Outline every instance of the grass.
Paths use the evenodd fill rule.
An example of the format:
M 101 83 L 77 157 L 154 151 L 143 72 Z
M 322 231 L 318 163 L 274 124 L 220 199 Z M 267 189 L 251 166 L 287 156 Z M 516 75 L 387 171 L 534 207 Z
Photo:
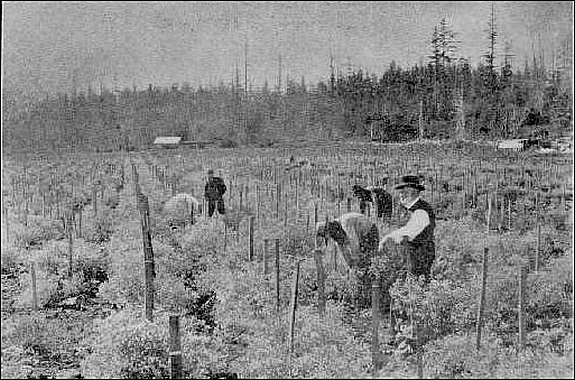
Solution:
M 9 172 L 3 172 L 2 191 L 12 204 L 7 206 L 11 239 L 2 243 L 2 285 L 6 284 L 5 274 L 22 285 L 17 293 L 6 295 L 11 300 L 28 297 L 29 273 L 25 268 L 31 257 L 42 257 L 43 269 L 66 267 L 67 240 L 63 240 L 55 213 L 67 210 L 63 200 L 58 204 L 55 188 L 37 185 L 50 182 L 88 201 L 83 210 L 83 234 L 75 239 L 76 257 L 81 264 L 73 267 L 81 287 L 90 273 L 105 278 L 92 302 L 106 302 L 127 309 L 143 304 L 141 230 L 135 201 L 131 163 L 138 172 L 141 191 L 149 197 L 153 245 L 156 257 L 158 295 L 157 304 L 158 326 L 163 326 L 166 312 L 184 313 L 185 370 L 189 376 L 208 377 L 217 373 L 238 374 L 243 377 L 368 377 L 371 363 L 369 327 L 363 339 L 354 339 L 352 327 L 342 322 L 343 305 L 336 299 L 329 300 L 327 318 L 318 319 L 314 260 L 301 263 L 300 306 L 296 320 L 297 345 L 289 367 L 285 353 L 287 318 L 295 261 L 310 256 L 314 222 L 346 212 L 349 198 L 352 210 L 359 209 L 350 187 L 357 182 L 370 185 L 386 174 L 390 179 L 389 188 L 405 173 L 425 174 L 427 190 L 423 196 L 432 203 L 441 217 L 436 230 L 438 260 L 443 266 L 441 280 L 433 293 L 422 293 L 417 309 L 441 305 L 451 309 L 452 317 L 462 316 L 475 305 L 483 245 L 490 247 L 491 262 L 489 327 L 488 362 L 463 355 L 473 346 L 473 328 L 462 322 L 437 331 L 424 349 L 429 358 L 440 357 L 426 361 L 426 370 L 439 376 L 476 377 L 486 373 L 503 378 L 519 373 L 526 376 L 563 375 L 572 365 L 572 346 L 563 352 L 550 351 L 541 335 L 564 342 L 572 335 L 572 323 L 562 324 L 560 337 L 547 326 L 557 326 L 558 317 L 572 322 L 572 281 L 561 263 L 572 257 L 571 229 L 565 227 L 565 216 L 571 212 L 571 203 L 564 203 L 561 186 L 572 172 L 572 162 L 562 156 L 512 155 L 469 143 L 439 144 L 424 143 L 386 146 L 353 144 L 307 146 L 286 148 L 175 150 L 79 155 L 50 160 L 48 167 L 29 165 L 26 171 L 16 158 L 11 159 Z M 92 330 L 63 330 L 64 319 L 28 321 L 18 316 L 30 305 L 24 301 L 19 312 L 3 307 L 3 349 L 3 367 L 16 377 L 27 376 L 14 364 L 39 354 L 29 350 L 36 341 L 60 351 L 73 351 L 70 341 L 87 347 L 74 363 L 82 361 L 96 374 L 99 367 L 90 366 Z M 529 276 L 537 287 L 530 306 L 540 321 L 529 329 L 533 357 L 544 358 L 541 368 L 530 364 L 519 368 L 500 364 L 521 356 L 504 351 L 515 345 L 503 334 L 513 334 L 514 288 L 518 266 L 529 262 L 526 252 L 533 251 L 537 238 L 534 184 L 521 183 L 526 167 L 550 189 L 539 204 L 541 231 L 541 273 Z M 201 197 L 205 173 L 210 167 L 227 182 L 226 206 L 237 218 L 237 231 L 225 230 L 222 218 L 207 219 L 198 214 L 196 224 L 173 231 L 167 227 L 169 218 L 161 206 L 174 191 L 165 184 L 174 184 L 176 192 L 189 192 Z M 494 213 L 490 235 L 486 234 L 486 192 L 501 194 L 515 188 L 510 231 L 508 213 Z M 275 273 L 275 238 L 280 242 L 280 318 L 275 315 L 274 275 L 262 276 L 263 239 L 269 239 L 271 273 Z M 409 356 L 392 360 L 378 374 L 383 377 L 403 377 L 417 375 Z M 330 294 L 334 296 L 348 285 L 334 269 L 332 255 L 326 255 Z M 66 270 L 54 270 L 54 292 L 72 292 L 65 279 Z M 248 262 L 248 216 L 254 216 L 254 259 Z M 102 316 L 89 304 L 87 319 L 112 326 L 105 315 L 118 313 L 110 309 Z M 469 198 L 475 181 L 478 198 L 474 208 L 462 202 L 464 189 Z M 115 346 L 110 342 L 98 342 L 101 358 L 111 354 Z M 137 362 L 117 362 L 126 371 L 138 371 Z M 458 352 L 449 352 L 449 339 L 464 347 Z M 140 317 L 126 317 L 127 326 L 140 324 Z M 472 369 L 452 367 L 459 360 L 469 363 Z M 442 313 L 427 313 L 431 324 Z M 547 306 L 561 309 L 559 314 L 545 312 Z M 372 218 L 383 232 L 391 228 Z M 404 219 L 394 216 L 392 226 L 398 226 Z M 162 346 L 159 334 L 150 344 Z M 97 216 L 94 209 L 94 188 L 98 202 Z M 141 355 L 127 339 L 134 356 Z M 195 360 L 188 352 L 201 352 Z M 26 330 L 24 325 L 45 327 Z M 29 338 L 18 332 L 30 330 Z M 30 208 L 25 216 L 25 198 Z

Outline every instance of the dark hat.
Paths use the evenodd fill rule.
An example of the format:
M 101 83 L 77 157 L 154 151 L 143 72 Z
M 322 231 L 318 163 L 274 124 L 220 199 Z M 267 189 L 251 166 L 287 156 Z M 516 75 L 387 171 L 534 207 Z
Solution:
M 411 187 L 421 191 L 425 190 L 424 186 L 420 184 L 419 177 L 414 175 L 405 175 L 407 176 L 403 176 L 400 183 L 394 186 L 394 189 L 397 190 L 407 187 Z

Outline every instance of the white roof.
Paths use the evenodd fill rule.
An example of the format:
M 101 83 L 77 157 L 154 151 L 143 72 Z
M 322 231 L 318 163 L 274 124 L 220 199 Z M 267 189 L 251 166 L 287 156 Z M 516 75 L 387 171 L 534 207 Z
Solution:
M 175 145 L 179 144 L 182 138 L 180 137 L 157 137 L 154 142 L 154 144 L 171 145 Z
M 498 148 L 507 148 L 511 149 L 518 148 L 522 147 L 525 144 L 527 140 L 525 139 L 513 139 L 511 140 L 503 140 L 498 142 Z

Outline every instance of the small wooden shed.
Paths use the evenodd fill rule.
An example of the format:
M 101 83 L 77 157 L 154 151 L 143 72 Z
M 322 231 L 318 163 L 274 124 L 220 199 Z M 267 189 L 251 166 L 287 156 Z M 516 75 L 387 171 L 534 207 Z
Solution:
M 528 145 L 528 139 L 512 139 L 510 140 L 504 140 L 498 141 L 497 148 L 500 149 L 507 149 L 515 151 L 522 151 L 526 149 Z
M 180 137 L 165 136 L 163 137 L 158 137 L 154 140 L 153 144 L 154 146 L 158 146 L 166 148 L 172 148 L 180 146 L 182 138 Z

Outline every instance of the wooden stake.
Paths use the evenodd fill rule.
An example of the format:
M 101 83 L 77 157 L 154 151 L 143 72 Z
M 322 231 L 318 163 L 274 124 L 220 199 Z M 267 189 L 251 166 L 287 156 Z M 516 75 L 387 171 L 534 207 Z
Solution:
M 380 353 L 379 342 L 379 333 L 380 315 L 379 311 L 380 305 L 380 287 L 378 281 L 374 281 L 372 284 L 372 341 L 371 349 L 372 353 L 373 376 L 381 369 Z
M 537 225 L 537 240 L 535 256 L 535 272 L 538 273 L 539 269 L 539 261 L 541 246 L 541 226 L 538 220 Z
M 488 248 L 484 247 L 483 255 L 482 272 L 482 283 L 480 297 L 479 307 L 477 316 L 476 333 L 476 349 L 479 350 L 481 343 L 481 338 L 483 322 L 483 318 L 485 306 L 485 301 L 486 289 L 488 270 Z
M 142 230 L 143 245 L 144 251 L 145 284 L 145 307 L 146 317 L 149 321 L 153 321 L 154 297 L 154 279 L 155 275 L 154 260 L 149 224 L 149 205 L 147 196 L 143 194 L 139 194 L 138 199 L 139 200 L 138 205 Z
M 269 241 L 268 239 L 264 239 L 264 246 L 262 255 L 263 267 L 263 272 L 264 276 L 267 276 L 268 274 L 268 246 Z
M 67 226 L 69 242 L 68 248 L 69 246 L 68 252 L 69 256 L 69 260 L 68 277 L 72 278 L 73 260 L 73 241 L 71 221 L 68 221 Z
M 254 240 L 254 218 L 252 215 L 249 219 L 249 236 L 248 259 L 251 262 L 253 260 Z
M 320 318 L 323 318 L 325 311 L 325 302 L 326 304 L 325 295 L 325 271 L 322 260 L 322 255 L 321 250 L 316 248 L 314 251 L 314 258 L 316 265 L 317 270 L 318 292 L 318 309 Z
M 170 341 L 169 346 L 170 370 L 170 379 L 182 379 L 182 355 L 180 337 L 179 316 L 173 315 L 169 317 L 169 337 Z
M 489 234 L 491 227 L 492 206 L 492 204 L 491 193 L 490 195 L 489 191 L 486 196 L 487 196 L 488 209 L 487 218 L 487 233 Z
M 525 336 L 526 332 L 525 330 L 526 326 L 525 311 L 525 294 L 526 296 L 525 288 L 527 280 L 527 274 L 526 267 L 522 265 L 520 269 L 519 288 L 519 299 L 518 314 L 519 334 L 518 338 L 519 342 L 519 349 L 523 349 L 525 341 Z
M 276 274 L 275 279 L 276 301 L 276 311 L 279 315 L 280 307 L 280 264 L 279 243 L 279 239 L 275 238 L 275 264 Z
M 31 277 L 32 297 L 32 302 L 33 310 L 36 311 L 38 310 L 38 302 L 37 289 L 36 272 L 35 261 L 31 261 Z
M 292 283 L 292 295 L 290 305 L 289 335 L 289 352 L 290 358 L 293 353 L 294 346 L 295 326 L 295 321 L 297 305 L 298 291 L 299 274 L 300 268 L 300 262 L 299 259 L 296 263 L 296 265 L 293 282 Z
M 10 242 L 10 232 L 9 217 L 9 213 L 7 207 L 6 209 L 4 202 L 2 205 L 4 217 L 6 222 L 6 236 L 7 244 L 11 243 Z

